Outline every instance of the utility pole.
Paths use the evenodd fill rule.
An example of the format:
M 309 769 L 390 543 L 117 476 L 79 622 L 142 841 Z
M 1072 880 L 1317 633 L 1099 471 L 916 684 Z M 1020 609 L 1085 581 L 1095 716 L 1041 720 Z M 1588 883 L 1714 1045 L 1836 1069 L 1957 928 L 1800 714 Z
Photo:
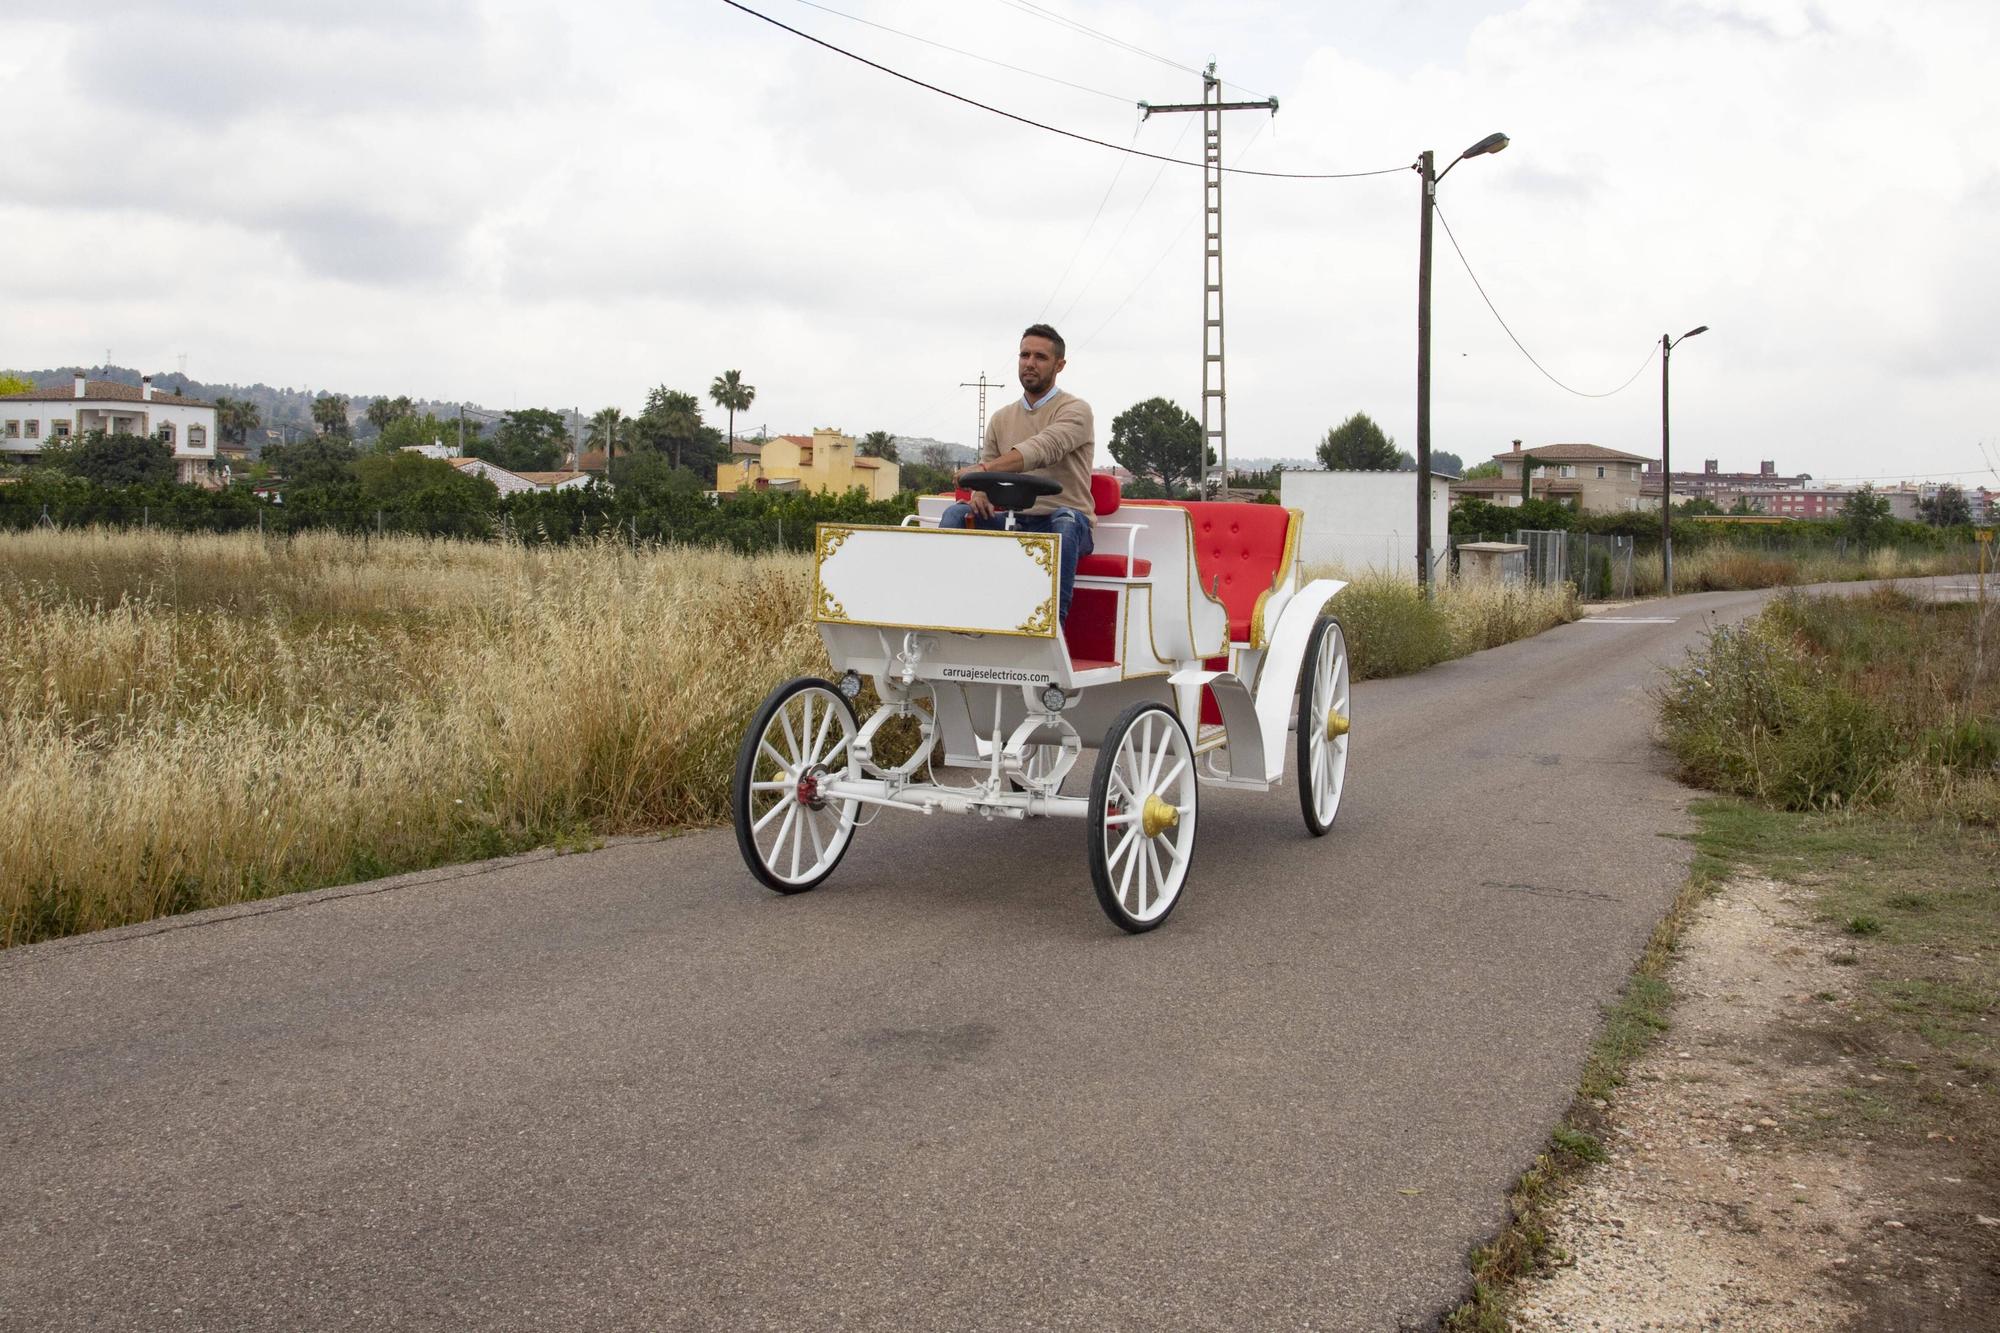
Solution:
M 1215 478 L 1221 495 L 1226 496 L 1229 471 L 1226 426 L 1226 394 L 1222 246 L 1222 197 L 1221 112 L 1237 110 L 1264 110 L 1276 115 L 1278 98 L 1246 102 L 1222 102 L 1221 85 L 1212 60 L 1203 73 L 1203 99 L 1200 103 L 1155 105 L 1142 101 L 1138 103 L 1143 119 L 1159 113 L 1201 112 L 1204 119 L 1204 226 L 1202 361 L 1203 370 L 1202 417 L 1204 479 Z M 1212 446 L 1217 451 L 1219 472 L 1208 473 L 1207 450 Z
M 982 370 L 977 381 L 961 382 L 960 387 L 978 387 L 978 426 L 973 446 L 976 459 L 983 445 L 987 416 L 987 392 L 989 388 L 1004 387 L 1002 382 L 989 381 Z
M 461 401 L 458 412 L 458 439 L 457 456 L 463 457 L 465 445 L 465 410 L 464 405 Z
M 1671 535 L 1672 479 L 1670 459 L 1669 401 L 1669 368 L 1671 351 L 1682 341 L 1707 331 L 1708 326 L 1702 325 L 1676 339 L 1667 334 L 1662 334 L 1662 457 L 1661 461 L 1662 561 L 1663 595 L 1670 597 L 1674 594 Z
M 1510 141 L 1506 133 L 1492 133 L 1457 156 L 1441 173 L 1435 170 L 1433 150 L 1423 150 L 1413 167 L 1421 176 L 1419 279 L 1417 327 L 1418 338 L 1416 431 L 1417 437 L 1417 586 L 1427 597 L 1432 594 L 1431 457 L 1431 296 L 1433 216 L 1438 182 L 1463 159 L 1504 151 Z M 1526 496 L 1528 461 L 1523 458 L 1524 500 Z

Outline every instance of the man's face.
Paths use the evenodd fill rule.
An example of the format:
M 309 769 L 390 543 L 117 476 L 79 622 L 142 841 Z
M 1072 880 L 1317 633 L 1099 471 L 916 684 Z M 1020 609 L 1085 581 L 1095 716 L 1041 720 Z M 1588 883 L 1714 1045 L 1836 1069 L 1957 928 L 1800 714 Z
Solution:
M 1064 359 L 1056 355 L 1055 346 L 1049 339 L 1038 336 L 1028 336 L 1021 339 L 1018 363 L 1018 378 L 1024 390 L 1031 398 L 1038 399 L 1048 392 L 1065 364 Z

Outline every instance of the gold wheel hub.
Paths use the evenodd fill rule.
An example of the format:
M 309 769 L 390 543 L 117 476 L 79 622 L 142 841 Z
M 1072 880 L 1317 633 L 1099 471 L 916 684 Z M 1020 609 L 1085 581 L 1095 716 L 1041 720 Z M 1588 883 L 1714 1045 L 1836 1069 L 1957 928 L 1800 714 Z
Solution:
M 1177 827 L 1180 819 L 1180 812 L 1156 793 L 1147 795 L 1142 808 L 1142 829 L 1146 837 L 1153 838 L 1169 829 Z
M 1326 739 L 1330 742 L 1347 734 L 1350 730 L 1351 724 L 1349 718 L 1337 712 L 1330 711 L 1326 723 Z

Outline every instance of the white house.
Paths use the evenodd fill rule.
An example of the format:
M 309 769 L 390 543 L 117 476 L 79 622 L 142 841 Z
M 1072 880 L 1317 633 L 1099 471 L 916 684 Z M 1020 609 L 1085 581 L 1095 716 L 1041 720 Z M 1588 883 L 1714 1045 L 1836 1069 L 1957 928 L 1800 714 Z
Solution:
M 217 448 L 217 418 L 214 404 L 174 394 L 156 393 L 149 375 L 136 387 L 111 381 L 86 379 L 80 371 L 68 392 L 42 387 L 28 392 L 0 395 L 0 460 L 29 461 L 39 457 L 46 441 L 66 439 L 99 430 L 156 437 L 172 446 L 179 481 L 190 482 L 206 480 L 213 470 Z
M 1384 572 L 1416 580 L 1417 474 L 1413 471 L 1288 470 L 1280 474 L 1280 503 L 1303 512 L 1299 558 L 1308 565 L 1332 566 L 1351 574 Z M 1442 570 L 1448 543 L 1451 475 L 1433 472 L 1431 479 L 1430 512 L 1433 569 Z
M 492 482 L 503 496 L 528 491 L 555 491 L 581 488 L 590 482 L 589 474 L 579 471 L 537 472 L 515 472 L 482 459 L 471 457 L 446 456 L 442 459 L 466 474 L 482 477 Z M 413 446 L 414 451 L 433 456 L 431 447 Z

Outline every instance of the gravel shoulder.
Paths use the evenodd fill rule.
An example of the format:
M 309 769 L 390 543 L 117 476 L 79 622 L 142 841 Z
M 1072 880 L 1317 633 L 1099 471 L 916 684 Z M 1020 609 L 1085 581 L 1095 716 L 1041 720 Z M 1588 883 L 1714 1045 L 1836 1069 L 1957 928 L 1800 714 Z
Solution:
M 1896 1077 L 1880 1070 L 1906 1065 L 1849 1003 L 1868 982 L 1845 938 L 1817 918 L 1810 888 L 1739 876 L 1703 902 L 1686 932 L 1667 977 L 1676 995 L 1672 1026 L 1604 1105 L 1606 1162 L 1579 1179 L 1551 1213 L 1551 1267 L 1521 1283 L 1512 1307 L 1513 1327 L 1527 1331 L 1723 1328 L 1734 1330 L 1992 1328 L 2000 1279 L 2000 1181 L 1946 1114 L 1929 1129 L 1906 1124 L 1881 1127 L 1827 1110 L 1855 1103 L 1853 1092 Z

